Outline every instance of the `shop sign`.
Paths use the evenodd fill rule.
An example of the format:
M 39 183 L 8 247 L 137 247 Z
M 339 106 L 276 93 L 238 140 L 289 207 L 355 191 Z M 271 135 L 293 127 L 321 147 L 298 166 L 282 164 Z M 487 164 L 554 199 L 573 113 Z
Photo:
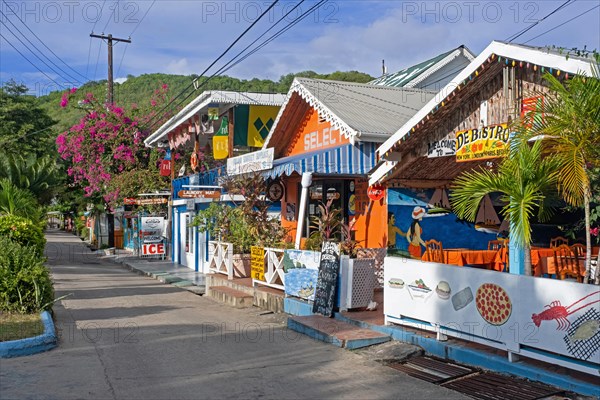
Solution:
M 221 197 L 221 190 L 180 190 L 177 195 L 181 198 L 197 198 L 218 199 Z
M 436 142 L 428 143 L 428 151 L 427 158 L 433 158 L 447 156 L 452 156 L 456 154 L 456 139 L 443 139 Z
M 385 187 L 381 185 L 374 185 L 370 187 L 369 188 L 367 193 L 369 198 L 373 201 L 377 201 L 382 199 L 385 195 Z
M 142 254 L 145 255 L 161 255 L 165 254 L 165 245 L 162 243 L 157 243 L 155 244 L 143 244 L 142 249 Z
M 258 151 L 231 158 L 227 160 L 227 174 L 229 176 L 272 169 L 273 165 L 274 153 L 274 148 L 270 148 Z
M 125 205 L 137 205 L 137 199 L 135 198 L 124 198 L 124 201 L 123 201 Z
M 456 161 L 460 162 L 487 159 L 501 157 L 505 156 L 510 133 L 507 124 L 505 123 L 485 127 L 456 132 Z
M 252 278 L 256 280 L 265 281 L 265 275 L 264 277 L 265 269 L 265 264 L 264 260 L 265 252 L 264 248 L 255 246 L 251 246 L 251 274 Z

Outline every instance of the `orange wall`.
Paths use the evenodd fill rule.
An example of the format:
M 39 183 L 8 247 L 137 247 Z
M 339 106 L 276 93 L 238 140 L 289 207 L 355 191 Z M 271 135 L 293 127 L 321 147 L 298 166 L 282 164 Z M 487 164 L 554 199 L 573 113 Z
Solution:
M 359 243 L 360 247 L 367 248 L 383 248 L 387 247 L 387 205 L 385 198 L 377 201 L 370 200 L 367 195 L 368 185 L 367 181 L 361 180 L 355 180 L 356 208 L 357 213 L 354 216 L 356 220 L 355 227 L 355 238 Z
M 303 122 L 290 141 L 290 145 L 284 153 L 287 156 L 306 153 L 334 147 L 349 143 L 349 140 L 344 136 L 340 134 L 339 130 L 331 130 L 331 124 L 328 122 L 319 122 L 319 117 L 317 112 L 311 108 L 307 113 Z

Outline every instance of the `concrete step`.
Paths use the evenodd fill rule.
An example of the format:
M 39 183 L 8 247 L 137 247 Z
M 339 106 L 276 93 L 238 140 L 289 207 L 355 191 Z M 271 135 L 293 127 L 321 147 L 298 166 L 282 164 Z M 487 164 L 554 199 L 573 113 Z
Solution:
M 172 282 L 173 287 L 174 286 L 184 288 L 182 287 L 192 286 L 193 284 L 193 282 L 189 280 L 184 280 L 186 279 L 175 282 Z
M 219 301 L 236 308 L 243 308 L 252 307 L 253 303 L 253 296 L 241 291 L 233 289 L 229 287 L 223 286 L 211 286 L 208 290 L 207 295 L 212 298 Z
M 355 326 L 335 319 L 329 318 L 319 315 L 313 315 L 309 316 L 293 316 L 288 318 L 288 328 L 301 333 L 318 340 L 348 349 L 356 349 L 386 342 L 392 339 L 390 336 L 368 329 Z
M 206 284 L 208 292 L 213 287 L 227 287 L 246 294 L 253 297 L 253 305 L 262 309 L 278 313 L 284 313 L 284 302 L 285 296 L 284 291 L 260 285 L 254 287 L 251 278 L 237 278 L 229 281 L 226 276 L 222 274 L 205 274 Z

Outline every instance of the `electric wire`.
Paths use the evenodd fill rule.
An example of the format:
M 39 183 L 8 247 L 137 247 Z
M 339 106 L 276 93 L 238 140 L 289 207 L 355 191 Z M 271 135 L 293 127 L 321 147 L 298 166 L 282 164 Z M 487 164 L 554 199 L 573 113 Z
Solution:
M 60 78 L 66 81 L 70 80 L 65 78 L 62 74 L 58 72 L 53 68 L 37 54 L 28 47 L 22 39 L 11 30 L 9 26 L 5 24 L 4 26 L 28 51 L 38 59 L 47 67 Z M 56 66 L 56 68 L 68 77 L 72 79 L 77 82 L 79 81 L 75 79 L 60 68 Z M 6 15 L 0 10 L 0 14 L 6 18 Z M 41 52 L 36 46 L 32 44 L 37 51 L 41 53 Z M 31 43 L 26 37 L 24 38 L 30 43 Z M 52 64 L 52 60 L 47 60 L 50 61 Z M 17 31 L 21 32 L 18 29 Z
M 129 38 L 130 37 L 134 34 L 141 24 L 149 12 L 152 8 L 156 1 L 157 0 L 153 0 L 151 4 L 142 17 L 138 22 L 131 33 L 129 34 Z
M 13 13 L 17 18 L 42 45 L 48 50 L 61 62 L 68 68 L 76 74 L 85 79 L 89 79 L 87 77 L 81 74 L 69 65 L 61 58 L 49 47 L 46 44 L 34 31 L 29 28 L 25 22 L 19 17 L 18 13 Z M 2 0 L 2 2 L 6 5 L 8 9 L 12 10 L 6 1 Z M 14 24 L 9 20 L 10 23 L 18 30 Z M 23 33 L 19 31 L 24 37 L 26 36 Z M 9 19 L 3 14 L 7 20 Z
M 538 20 L 529 26 L 518 32 L 512 35 L 508 38 L 505 40 L 510 43 L 512 42 L 527 32 L 552 15 L 569 5 L 574 3 L 576 1 L 574 0 L 567 0 L 558 7 L 548 14 L 542 18 Z
M 204 75 L 207 71 L 225 55 L 236 43 L 244 37 L 246 33 L 260 21 L 280 0 L 274 0 L 271 4 L 264 12 L 259 15 L 257 19 L 252 22 L 224 51 L 200 74 L 200 76 Z M 197 78 L 196 78 L 186 87 L 177 95 L 173 98 L 147 122 L 146 127 L 149 124 L 150 127 L 155 126 L 157 118 L 161 118 L 165 111 L 173 105 L 176 99 L 177 99 L 186 93 L 189 89 L 195 85 Z M 183 101 L 190 97 L 194 92 L 193 91 L 185 97 Z
M 100 54 L 102 47 L 103 40 L 102 40 L 100 41 L 99 42 L 99 47 L 97 56 L 96 65 L 94 73 L 94 80 L 93 78 L 94 82 L 96 79 L 98 67 L 99 62 Z
M 314 10 L 329 0 L 321 0 L 291 22 L 285 27 L 281 29 L 263 42 L 249 53 L 232 65 L 227 67 L 229 65 L 253 44 L 255 43 L 275 26 L 289 15 L 299 4 L 287 13 L 248 46 L 241 51 L 227 63 L 201 83 L 195 90 L 197 90 L 206 85 L 214 77 L 223 73 L 232 68 L 276 38 L 291 28 L 302 20 Z M 176 104 L 174 108 L 176 109 L 187 100 L 190 96 L 194 94 L 194 90 Z M 153 122 L 149 128 L 155 127 L 156 123 L 157 122 Z
M 110 14 L 106 24 L 105 25 L 103 29 L 103 33 L 107 31 L 106 30 L 110 22 L 113 15 L 114 15 L 115 11 L 119 6 L 119 0 L 117 0 L 113 9 L 112 10 L 111 14 Z
M 98 17 L 94 23 L 93 27 L 92 28 L 92 33 L 94 33 L 95 27 L 98 21 L 100 20 L 102 16 L 102 12 L 104 7 L 106 3 L 106 0 L 104 0 L 101 7 L 100 11 L 98 15 Z
M 51 81 L 55 83 L 58 87 L 66 88 L 65 86 L 59 83 L 49 76 L 30 60 L 22 53 L 5 37 L 0 33 L 0 38 L 4 39 L 9 45 L 36 69 L 45 76 Z
M 597 5 L 572 18 L 550 29 L 549 29 L 542 33 L 532 38 L 525 42 L 523 43 L 526 44 L 550 32 L 574 20 L 594 10 L 595 9 L 600 7 L 600 5 Z
M 88 53 L 86 71 L 86 76 L 88 76 L 89 72 L 90 60 L 91 56 L 92 42 L 92 38 L 90 35 L 89 44 Z M 89 80 L 89 77 L 86 79 Z

